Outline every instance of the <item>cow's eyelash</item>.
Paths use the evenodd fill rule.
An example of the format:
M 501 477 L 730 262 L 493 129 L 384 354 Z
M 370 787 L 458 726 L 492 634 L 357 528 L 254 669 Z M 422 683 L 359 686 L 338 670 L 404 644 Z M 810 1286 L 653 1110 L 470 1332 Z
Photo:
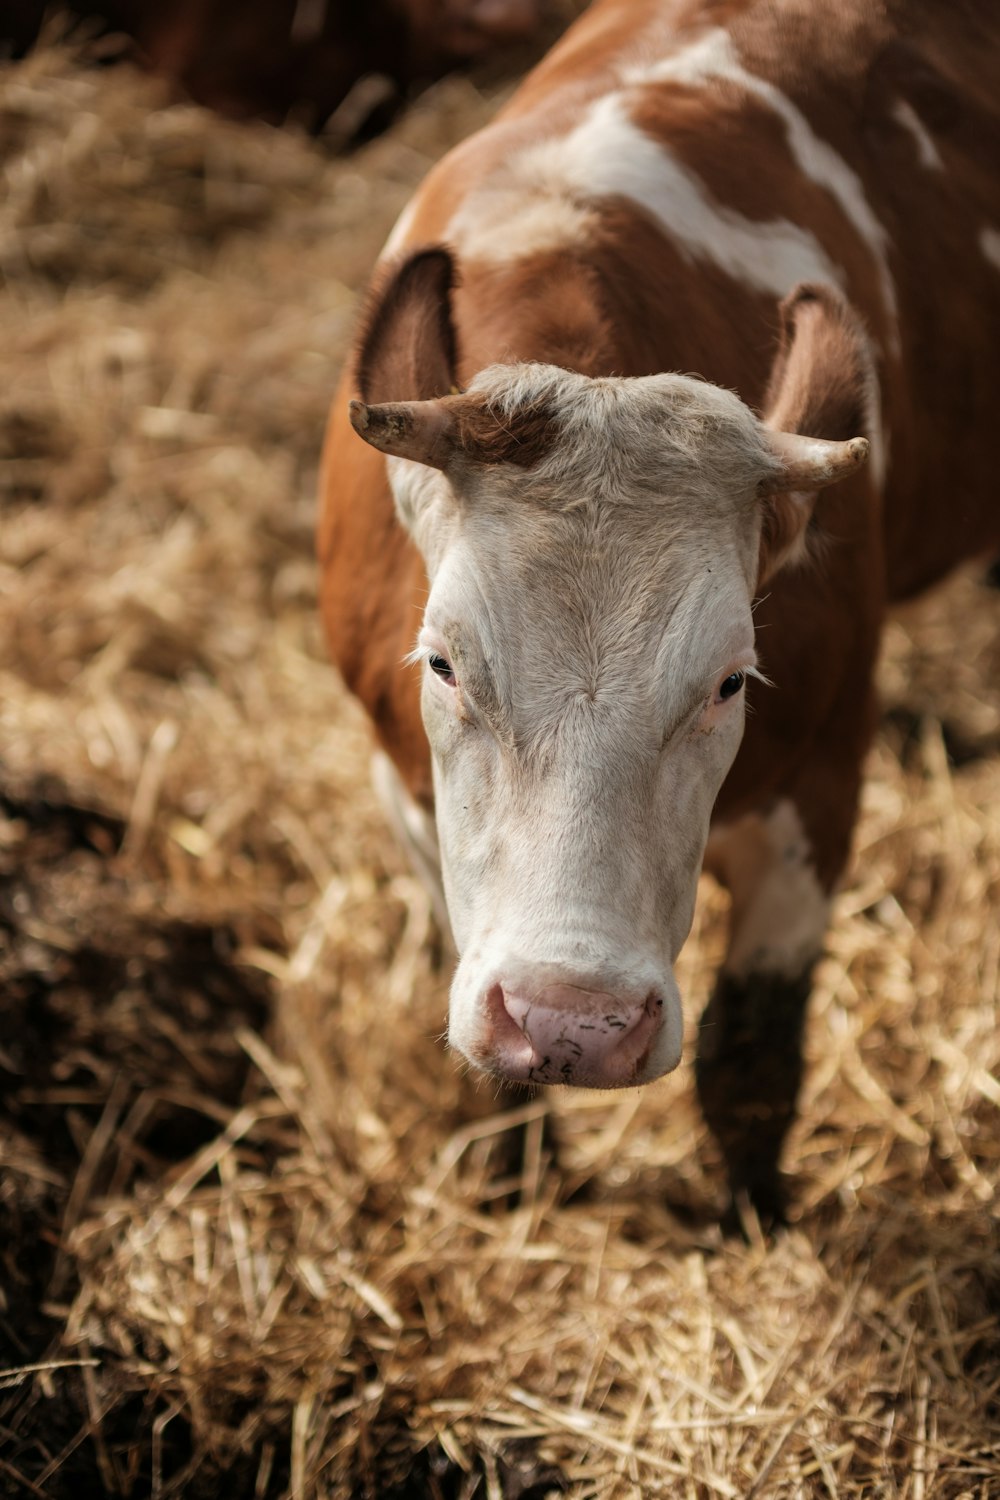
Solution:
M 412 650 L 403 657 L 401 665 L 410 666 L 431 660 L 431 658 L 443 654 L 439 648 L 421 643 L 418 643 Z

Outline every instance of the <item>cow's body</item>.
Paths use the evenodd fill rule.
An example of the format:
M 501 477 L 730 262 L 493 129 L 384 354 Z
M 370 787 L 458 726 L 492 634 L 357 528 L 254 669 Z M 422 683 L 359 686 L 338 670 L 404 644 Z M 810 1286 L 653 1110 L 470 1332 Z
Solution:
M 375 294 L 407 250 L 439 243 L 453 248 L 461 277 L 453 298 L 459 385 L 489 364 L 540 361 L 596 377 L 694 371 L 759 409 L 773 385 L 779 304 L 799 282 L 833 285 L 859 313 L 871 341 L 876 383 L 856 392 L 851 418 L 873 443 L 869 468 L 821 496 L 812 559 L 776 573 L 757 608 L 758 648 L 774 689 L 757 691 L 742 747 L 716 802 L 707 861 L 734 894 L 731 947 L 703 1036 L 698 1078 L 706 1111 L 726 1150 L 734 1180 L 748 1184 L 765 1207 L 773 1193 L 773 1165 L 798 1088 L 800 1021 L 833 887 L 846 859 L 872 712 L 871 676 L 885 606 L 930 584 L 962 559 L 1000 544 L 994 453 L 987 435 L 1000 371 L 999 27 L 981 7 L 931 4 L 705 3 L 602 0 L 568 33 L 492 126 L 454 151 L 432 172 L 394 234 Z M 321 543 L 324 618 L 334 656 L 418 806 L 432 807 L 430 764 L 420 713 L 418 674 L 399 665 L 411 648 L 428 587 L 423 562 L 396 520 L 383 457 L 348 431 L 347 403 L 358 377 L 351 368 L 333 413 L 326 455 Z

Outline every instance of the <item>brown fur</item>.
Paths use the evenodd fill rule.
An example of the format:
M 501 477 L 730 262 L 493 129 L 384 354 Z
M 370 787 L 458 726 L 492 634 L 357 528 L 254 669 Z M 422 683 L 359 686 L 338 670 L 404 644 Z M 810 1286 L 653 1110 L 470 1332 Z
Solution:
M 539 401 L 520 406 L 510 417 L 501 420 L 484 401 L 470 397 L 464 398 L 458 425 L 462 453 L 467 459 L 478 463 L 493 464 L 507 463 L 530 469 L 546 457 L 558 439 L 558 421 L 546 402 Z

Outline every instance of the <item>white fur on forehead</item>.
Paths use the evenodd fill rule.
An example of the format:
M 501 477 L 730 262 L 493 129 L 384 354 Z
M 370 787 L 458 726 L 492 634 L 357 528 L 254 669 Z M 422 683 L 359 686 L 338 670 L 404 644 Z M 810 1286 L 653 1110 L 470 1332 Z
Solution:
M 514 421 L 519 410 L 543 406 L 552 410 L 558 435 L 551 452 L 531 470 L 532 486 L 571 485 L 576 493 L 592 489 L 603 500 L 625 501 L 663 495 L 664 486 L 688 496 L 731 498 L 754 493 L 759 482 L 780 468 L 759 420 L 735 394 L 695 377 L 667 374 L 635 378 L 589 377 L 546 364 L 491 365 L 475 376 L 468 391 L 486 396 L 488 405 L 501 422 Z

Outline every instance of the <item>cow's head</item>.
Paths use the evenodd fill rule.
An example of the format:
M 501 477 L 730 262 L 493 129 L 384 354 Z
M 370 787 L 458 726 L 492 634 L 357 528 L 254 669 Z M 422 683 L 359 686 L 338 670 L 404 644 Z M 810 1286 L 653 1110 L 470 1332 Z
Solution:
M 803 290 L 789 307 L 768 420 L 759 420 L 735 395 L 700 380 L 676 375 L 594 379 L 545 364 L 494 365 L 456 392 L 450 259 L 433 250 L 408 261 L 377 304 L 363 340 L 352 421 L 360 436 L 386 454 L 399 513 L 426 559 L 431 588 L 414 655 L 423 670 L 423 716 L 432 751 L 443 880 L 460 959 L 451 994 L 450 1042 L 476 1066 L 513 1080 L 614 1087 L 650 1081 L 678 1064 L 682 1017 L 672 966 L 689 928 L 711 810 L 744 733 L 744 683 L 757 672 L 751 607 L 760 579 L 801 546 L 815 491 L 854 470 L 868 451 L 865 439 L 833 442 L 791 435 L 773 422 L 773 413 L 800 403 L 804 365 L 819 322 L 839 311 L 831 293 Z

